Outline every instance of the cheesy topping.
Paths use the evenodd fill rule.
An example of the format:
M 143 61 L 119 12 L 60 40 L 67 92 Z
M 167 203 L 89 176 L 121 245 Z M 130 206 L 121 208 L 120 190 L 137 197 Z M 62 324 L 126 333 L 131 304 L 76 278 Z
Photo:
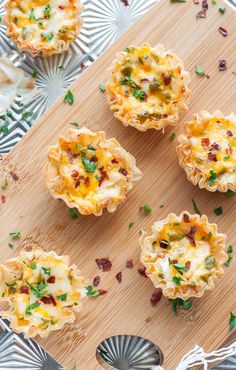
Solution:
M 48 331 L 57 329 L 63 325 L 66 320 L 71 321 L 74 317 L 73 311 L 80 311 L 81 307 L 81 298 L 85 295 L 84 282 L 84 278 L 80 276 L 76 266 L 69 266 L 69 260 L 67 256 L 59 256 L 53 252 L 44 253 L 41 249 L 37 249 L 31 252 L 21 252 L 16 259 L 7 261 L 1 268 L 1 275 L 0 292 L 2 299 L 9 301 L 12 306 L 11 310 L 3 314 L 2 316 L 11 320 L 16 330 L 24 333 L 28 336 L 34 336 L 37 334 L 44 336 Z
M 220 235 L 221 240 L 224 240 L 224 236 L 216 233 L 215 225 L 206 223 L 206 217 L 201 218 L 197 215 L 191 215 L 187 212 L 183 212 L 179 217 L 173 214 L 169 215 L 168 219 L 154 224 L 153 229 L 153 234 L 145 239 L 143 235 L 141 239 L 142 250 L 141 261 L 146 268 L 146 273 L 153 281 L 155 286 L 161 287 L 167 296 L 170 295 L 182 294 L 184 299 L 186 293 L 193 296 L 208 285 L 211 277 L 217 275 L 221 275 L 221 264 L 227 260 L 227 256 L 222 247 L 218 245 L 217 237 Z
M 108 92 L 110 103 L 114 105 L 114 109 L 119 109 L 119 117 L 124 117 L 124 119 L 135 119 L 138 124 L 137 128 L 142 129 L 140 126 L 148 126 L 160 129 L 161 122 L 169 117 L 174 118 L 179 110 L 184 110 L 187 108 L 183 102 L 189 95 L 187 84 L 189 77 L 188 73 L 183 71 L 183 66 L 180 60 L 173 53 L 164 51 L 161 45 L 153 48 L 146 44 L 140 47 L 128 47 L 113 64 L 112 73 L 113 81 L 108 84 Z
M 57 181 L 51 186 L 51 175 L 45 177 L 48 185 L 57 195 L 57 197 L 64 199 L 70 207 L 76 207 L 84 214 L 99 213 L 112 202 L 119 203 L 123 201 L 126 193 L 131 187 L 131 183 L 135 173 L 140 177 L 140 172 L 136 167 L 132 167 L 133 157 L 122 148 L 119 143 L 112 139 L 106 141 L 103 133 L 93 133 L 89 130 L 84 129 L 80 130 L 71 130 L 69 134 L 71 138 L 67 139 L 62 137 L 60 138 L 58 147 L 53 147 L 49 152 L 49 162 L 46 168 L 50 174 L 53 167 L 53 175 Z
M 50 55 L 65 50 L 70 43 L 75 40 L 81 26 L 81 21 L 79 17 L 82 7 L 79 0 L 10 0 L 6 7 L 7 11 L 6 22 L 9 26 L 8 31 L 9 35 L 13 37 L 14 41 L 18 44 L 21 49 L 29 49 L 34 55 L 41 51 L 42 51 L 44 55 Z
M 191 171 L 194 171 L 204 177 L 208 187 L 217 188 L 223 187 L 226 191 L 229 185 L 236 187 L 236 119 L 233 117 L 225 117 L 221 114 L 216 113 L 211 116 L 206 112 L 202 112 L 203 116 L 201 117 L 196 116 L 193 121 L 186 125 L 185 132 L 185 137 L 181 136 L 178 140 L 182 143 L 178 149 L 181 157 L 183 153 L 183 149 L 188 149 L 184 153 L 184 159 L 181 166 Z

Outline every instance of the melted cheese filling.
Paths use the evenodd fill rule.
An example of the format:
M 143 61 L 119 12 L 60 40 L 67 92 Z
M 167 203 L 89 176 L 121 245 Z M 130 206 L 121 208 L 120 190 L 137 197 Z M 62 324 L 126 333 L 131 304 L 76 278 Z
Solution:
M 66 194 L 67 198 L 70 202 L 75 202 L 83 205 L 87 207 L 96 209 L 96 205 L 105 204 L 110 200 L 114 200 L 119 201 L 126 187 L 128 173 L 127 166 L 124 161 L 119 155 L 115 155 L 108 149 L 99 147 L 97 142 L 93 141 L 86 135 L 79 135 L 79 143 L 69 143 L 61 139 L 60 146 L 61 151 L 60 160 L 56 163 L 58 176 L 63 180 L 63 186 L 60 190 L 61 194 Z
M 235 123 L 222 118 L 212 118 L 208 120 L 204 120 L 201 124 L 196 123 L 190 127 L 191 131 L 190 144 L 191 142 L 191 152 L 189 160 L 196 168 L 208 175 L 208 182 L 215 184 L 221 182 L 222 184 L 235 183 L 236 181 L 235 175 L 236 173 L 236 125 Z M 215 171 L 215 180 L 210 171 Z
M 16 316 L 18 325 L 26 327 L 26 331 L 34 326 L 40 329 L 45 329 L 58 323 L 65 317 L 70 317 L 72 314 L 71 309 L 79 304 L 81 298 L 84 294 L 83 290 L 77 288 L 78 283 L 71 274 L 71 270 L 60 257 L 49 256 L 47 257 L 37 257 L 32 260 L 25 258 L 18 258 L 17 265 L 21 272 L 21 278 L 16 280 L 12 277 L 11 281 L 6 281 L 6 285 L 4 297 L 11 297 L 13 304 L 12 314 Z M 48 301 L 48 297 L 53 297 L 53 301 Z
M 78 13 L 76 9 L 77 0 L 50 0 L 52 1 L 44 0 L 13 0 L 10 4 L 11 7 L 10 12 L 10 18 L 12 30 L 18 35 L 18 39 L 22 45 L 31 46 L 36 49 L 48 47 L 50 49 L 57 49 L 61 41 L 67 42 L 69 40 L 73 40 L 76 34 L 78 25 Z
M 185 90 L 181 76 L 181 67 L 174 67 L 175 62 L 173 56 L 168 54 L 163 56 L 158 55 L 147 46 L 139 48 L 131 48 L 127 49 L 125 59 L 122 63 L 120 62 L 116 65 L 116 69 L 113 76 L 116 81 L 110 87 L 114 94 L 118 94 L 120 100 L 119 104 L 124 106 L 124 113 L 134 112 L 138 117 L 141 122 L 145 121 L 148 116 L 152 116 L 152 119 L 157 120 L 166 115 L 171 115 L 176 109 L 176 104 Z
M 175 288 L 179 286 L 188 286 L 203 285 L 207 280 L 211 273 L 215 268 L 216 264 L 211 246 L 211 233 L 206 232 L 201 225 L 195 225 L 192 223 L 182 223 L 173 223 L 165 224 L 159 233 L 157 239 L 151 240 L 152 244 L 152 250 L 149 254 L 145 262 L 150 262 L 151 265 L 148 269 L 148 274 L 153 274 L 157 276 L 160 282 L 168 288 Z M 191 230 L 195 230 L 197 231 L 191 234 Z M 187 238 L 189 234 L 191 238 Z M 180 278 L 184 280 L 179 280 Z

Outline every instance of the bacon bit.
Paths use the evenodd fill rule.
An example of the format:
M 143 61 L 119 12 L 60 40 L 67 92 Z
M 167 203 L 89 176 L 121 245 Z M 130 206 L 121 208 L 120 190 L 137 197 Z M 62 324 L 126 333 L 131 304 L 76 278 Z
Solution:
M 119 172 L 121 173 L 125 176 L 129 175 L 128 174 L 128 173 L 124 168 L 120 168 Z
M 112 266 L 112 264 L 110 260 L 108 259 L 110 258 L 103 258 L 99 259 L 95 259 L 95 260 L 97 264 L 99 269 L 103 271 L 103 272 L 110 271 L 110 270 Z
M 153 307 L 157 305 L 157 303 L 161 300 L 162 296 L 162 291 L 161 289 L 157 289 L 152 295 L 150 300 L 151 304 Z
M 190 223 L 190 220 L 188 215 L 186 214 L 184 214 L 183 217 L 185 223 Z
M 219 63 L 219 71 L 223 71 L 227 69 L 226 60 L 220 60 Z
M 107 293 L 107 290 L 99 289 L 98 288 L 99 295 L 103 295 Z
M 228 35 L 228 33 L 226 29 L 222 27 L 219 27 L 218 30 L 223 37 L 227 37 Z
M 194 235 L 196 232 L 196 226 L 192 226 L 190 229 L 189 233 L 190 235 Z
M 204 149 L 208 149 L 209 148 L 210 142 L 209 138 L 202 138 L 201 140 L 201 144 Z
M 117 158 L 116 160 L 115 158 L 111 160 L 111 163 L 116 164 L 118 163 Z
M 99 168 L 98 166 L 99 171 L 100 171 L 104 170 L 104 166 L 100 166 Z
M 141 79 L 142 84 L 143 83 L 147 83 L 151 81 L 150 80 L 146 78 L 145 78 Z
M 89 177 L 86 177 L 84 183 L 87 188 L 90 184 L 90 180 Z
M 55 276 L 51 276 L 47 279 L 47 283 L 49 283 L 54 284 L 56 279 Z
M 14 173 L 11 171 L 10 170 L 10 175 L 14 181 L 18 181 L 19 179 L 18 175 Z
M 197 14 L 197 18 L 206 18 L 206 11 L 207 10 L 204 9 L 200 10 Z
M 67 153 L 69 162 L 72 163 L 74 159 L 78 157 L 78 154 L 72 153 L 70 148 L 69 150 L 68 148 Z
M 109 179 L 109 178 L 106 171 L 102 170 L 100 170 L 101 175 L 99 179 L 99 187 L 100 187 L 105 179 Z
M 144 266 L 143 268 L 139 268 L 138 271 L 138 273 L 142 276 L 147 277 L 146 273 L 146 269 Z
M 25 294 L 29 294 L 29 290 L 28 286 L 21 286 L 20 289 L 20 293 Z
M 172 262 L 174 264 L 178 263 L 178 260 L 177 259 L 173 259 Z
M 58 9 L 64 10 L 65 8 L 65 6 L 61 5 L 57 6 L 60 8 Z
M 202 8 L 206 10 L 208 10 L 209 4 L 208 6 L 208 1 L 207 0 L 203 0 L 202 3 Z
M 215 142 L 211 145 L 210 150 L 212 152 L 217 152 L 221 150 L 220 145 L 217 143 Z
M 130 261 L 129 259 L 126 263 L 126 268 L 133 268 L 134 266 L 132 258 Z
M 232 147 L 230 147 L 226 149 L 226 153 L 227 155 L 231 155 L 233 151 Z
M 186 236 L 189 241 L 191 245 L 196 246 L 195 239 L 194 241 L 194 236 L 190 234 L 186 234 Z
M 234 136 L 233 135 L 233 134 L 230 130 L 226 130 L 228 131 L 226 132 L 228 137 Z
M 2 195 L 1 194 L 1 199 L 3 205 L 6 201 L 6 196 Z
M 160 252 L 160 253 L 157 254 L 157 257 L 160 258 L 165 258 L 165 254 Z
M 50 295 L 49 297 L 43 296 L 44 297 L 40 298 L 40 302 L 41 301 L 45 304 L 53 304 L 53 306 L 56 306 L 56 302 L 53 296 Z
M 78 177 L 79 174 L 77 170 L 73 170 L 71 176 L 74 178 Z
M 129 6 L 129 4 L 128 0 L 121 0 L 121 1 L 124 5 L 125 6 Z
M 185 264 L 185 265 L 187 268 L 189 270 L 191 266 L 191 261 L 187 261 Z
M 116 274 L 116 278 L 119 284 L 122 282 L 122 272 L 119 272 Z
M 209 152 L 208 155 L 208 159 L 211 161 L 215 161 L 216 163 L 217 159 L 216 154 Z
M 162 75 L 163 80 L 165 85 L 166 86 L 170 84 L 172 78 L 171 75 Z
M 85 68 L 85 64 L 82 62 L 81 61 L 80 68 L 83 69 Z
M 160 247 L 164 249 L 167 249 L 168 247 L 168 241 L 163 239 L 164 240 L 160 241 Z M 165 242 L 167 243 L 163 243 L 163 241 Z
M 96 287 L 100 284 L 100 277 L 99 276 L 95 276 L 93 280 L 93 286 Z
M 95 155 L 90 158 L 90 162 L 98 162 L 98 159 Z
M 80 184 L 81 182 L 85 181 L 85 180 L 84 176 L 79 176 L 78 180 L 77 178 L 75 184 L 75 188 L 77 188 Z

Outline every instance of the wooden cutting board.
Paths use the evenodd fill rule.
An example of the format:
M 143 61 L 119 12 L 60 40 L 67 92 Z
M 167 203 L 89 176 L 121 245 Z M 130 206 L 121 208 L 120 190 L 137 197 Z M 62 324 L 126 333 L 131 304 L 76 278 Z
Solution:
M 176 4 L 171 4 L 166 0 L 154 7 L 93 64 L 71 87 L 76 97 L 74 106 L 63 104 L 63 97 L 49 110 L 1 163 L 1 179 L 11 171 L 19 175 L 19 180 L 12 181 L 6 193 L 7 201 L 0 209 L 0 244 L 2 261 L 17 255 L 21 247 L 28 245 L 39 245 L 48 250 L 52 249 L 61 254 L 70 254 L 72 262 L 78 264 L 85 276 L 92 280 L 95 275 L 101 275 L 100 288 L 109 290 L 106 295 L 95 299 L 85 299 L 83 313 L 75 323 L 58 332 L 51 334 L 49 338 L 36 340 L 68 370 L 77 361 L 79 370 L 101 369 L 95 358 L 96 347 L 104 338 L 117 334 L 133 334 L 147 337 L 160 346 L 164 354 L 164 365 L 167 370 L 173 370 L 183 355 L 197 344 L 210 351 L 218 347 L 230 337 L 228 324 L 230 311 L 236 312 L 236 297 L 235 293 L 236 271 L 234 261 L 213 292 L 205 294 L 203 299 L 193 299 L 193 308 L 174 317 L 168 300 L 163 298 L 154 309 L 150 304 L 150 296 L 154 290 L 150 280 L 138 275 L 140 249 L 138 241 L 140 228 L 149 230 L 155 220 L 164 218 L 172 211 L 178 213 L 185 209 L 192 211 L 191 199 L 194 198 L 200 210 L 207 215 L 211 221 L 218 223 L 220 231 L 228 234 L 228 244 L 236 244 L 235 216 L 235 198 L 227 198 L 221 194 L 213 194 L 193 186 L 187 181 L 184 171 L 179 167 L 175 150 L 177 140 L 170 142 L 171 132 L 181 133 L 184 122 L 201 109 L 212 111 L 220 108 L 226 115 L 236 110 L 235 102 L 236 76 L 231 72 L 236 70 L 235 36 L 236 20 L 234 10 L 219 1 L 216 7 L 211 5 L 206 19 L 196 19 L 196 13 L 200 8 L 191 2 Z M 108 137 L 116 137 L 125 148 L 135 156 L 144 176 L 129 194 L 127 201 L 113 214 L 105 213 L 101 218 L 80 216 L 78 220 L 72 220 L 65 205 L 61 202 L 52 199 L 45 186 L 43 172 L 48 146 L 56 142 L 58 135 L 65 133 L 75 119 L 93 130 L 105 130 Z M 162 132 L 150 131 L 141 133 L 132 128 L 126 128 L 114 118 L 106 102 L 106 97 L 98 88 L 100 82 L 108 79 L 107 70 L 116 52 L 132 44 L 136 45 L 148 41 L 153 46 L 161 41 L 167 49 L 172 48 L 184 61 L 192 76 L 191 88 L 193 92 L 189 112 L 182 117 L 177 128 L 168 128 L 163 136 Z M 111 271 L 103 273 L 98 270 L 94 258 L 109 257 L 113 264 Z M 8 246 L 9 232 L 20 229 L 22 237 L 12 250 Z M 211 78 L 198 77 L 194 71 L 195 65 L 200 65 Z M 219 73 L 217 64 L 220 59 L 227 59 L 228 70 Z M 152 208 L 152 213 L 146 217 L 139 209 L 141 204 L 149 204 Z M 225 38 L 217 31 L 220 26 L 227 28 L 229 35 Z M 133 259 L 136 266 L 132 269 L 125 269 L 127 259 Z M 223 206 L 223 216 L 215 217 L 214 208 Z M 123 271 L 123 281 L 119 285 L 115 277 L 119 271 Z M 228 7 L 222 16 L 217 9 L 222 5 Z M 135 222 L 134 228 L 128 230 L 129 222 Z

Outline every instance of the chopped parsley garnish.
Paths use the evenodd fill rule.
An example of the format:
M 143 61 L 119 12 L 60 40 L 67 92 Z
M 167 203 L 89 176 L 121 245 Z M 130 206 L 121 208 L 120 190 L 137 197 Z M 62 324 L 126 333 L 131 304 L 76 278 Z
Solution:
M 27 315 L 32 315 L 32 312 L 31 311 L 40 306 L 40 303 L 38 302 L 36 302 L 30 305 L 26 308 L 25 313 Z
M 152 209 L 149 205 L 143 205 L 142 207 L 141 205 L 141 209 L 145 212 L 144 213 L 148 214 L 151 213 Z
M 65 96 L 64 98 L 64 102 L 70 104 L 68 105 L 73 105 L 74 101 L 74 96 L 71 90 L 68 90 L 68 91 Z
M 232 312 L 230 313 L 229 326 L 230 330 L 234 329 L 234 328 L 236 324 L 236 317 Z
M 185 301 L 180 298 L 175 298 L 177 299 L 170 299 L 169 302 L 171 303 L 174 314 L 177 315 L 177 311 L 178 307 L 182 306 L 184 310 L 189 310 L 192 306 L 192 304 L 190 300 L 187 300 Z
M 34 270 L 35 268 L 36 270 L 37 266 L 36 262 L 32 262 L 28 267 Z
M 78 210 L 75 208 L 69 208 L 69 213 L 71 218 L 73 219 L 77 219 L 78 217 Z
M 1 132 L 6 135 L 7 133 L 8 135 L 9 129 L 7 125 L 8 124 L 3 124 L 5 125 L 0 126 L 0 132 Z
M 53 39 L 54 35 L 54 33 L 52 32 L 48 32 L 44 31 L 46 32 L 42 32 L 42 34 L 41 34 L 43 38 L 47 40 L 47 41 L 51 41 Z
M 28 110 L 24 110 L 22 113 L 21 119 L 25 120 L 30 117 L 33 113 L 33 110 L 29 109 Z
M 104 93 L 105 91 L 105 86 L 103 82 L 102 81 L 99 85 L 99 87 L 100 91 Z
M 225 7 L 220 7 L 219 10 L 220 13 L 223 14 L 225 13 L 226 9 Z
M 129 222 L 128 228 L 131 229 L 134 225 L 136 223 L 132 222 L 130 224 Z
M 37 71 L 34 69 L 33 68 L 31 75 L 34 79 L 35 78 L 37 77 Z
M 179 274 L 183 275 L 183 271 L 187 271 L 188 270 L 187 266 L 176 263 L 171 263 L 172 266 L 177 270 Z
M 231 190 L 229 190 L 225 193 L 223 194 L 227 197 L 231 197 L 235 195 L 235 192 Z
M 201 213 L 198 208 L 194 199 L 192 197 L 192 203 L 193 209 L 195 213 L 201 215 Z
M 197 66 L 195 67 L 195 71 L 200 77 L 204 77 L 206 75 L 204 70 L 199 66 Z
M 231 244 L 227 249 L 227 253 L 233 253 L 233 247 Z
M 170 141 L 171 141 L 175 140 L 176 136 L 176 134 L 177 133 L 173 132 L 170 137 Z
M 209 232 L 208 235 L 208 240 L 211 240 L 212 236 L 212 232 Z
M 137 99 L 141 101 L 143 101 L 145 97 L 145 92 L 141 90 L 133 89 L 133 96 Z
M 21 233 L 18 231 L 13 231 L 15 232 L 10 232 L 9 235 L 11 238 L 15 240 L 20 238 L 21 237 Z
M 79 121 L 74 121 L 72 122 L 69 123 L 74 126 L 79 127 Z
M 214 209 L 214 211 L 215 215 L 219 216 L 223 214 L 223 210 L 221 206 L 219 207 Z
M 130 52 L 130 49 L 129 48 L 125 48 L 124 51 L 128 53 Z
M 231 244 L 227 249 L 228 259 L 225 264 L 227 268 L 228 267 L 229 267 L 233 258 L 232 254 L 233 252 L 233 247 Z
M 121 83 L 121 85 L 128 85 L 132 83 L 132 80 L 130 76 L 126 76 L 120 81 Z
M 6 179 L 2 182 L 1 187 L 2 190 L 6 190 L 8 186 L 8 180 Z
M 230 155 L 228 155 L 224 157 L 223 160 L 224 161 L 228 161 L 226 160 L 230 159 Z
M 96 169 L 98 165 L 98 164 L 99 163 L 90 161 L 90 159 L 86 157 L 86 156 L 85 152 L 82 152 L 82 163 L 84 166 L 86 170 L 86 172 L 90 173 L 94 173 L 94 172 Z
M 180 234 L 169 234 L 170 241 L 182 240 L 183 239 L 187 236 L 184 234 L 178 233 Z
M 47 275 L 50 276 L 51 274 L 51 269 L 49 268 L 42 267 L 43 272 Z
M 175 285 L 180 286 L 181 286 L 181 281 L 184 281 L 184 279 L 182 279 L 182 278 L 178 276 L 174 276 L 172 279 L 172 281 L 173 281 Z
M 43 295 L 42 291 L 47 287 L 47 284 L 43 281 L 40 282 L 33 285 L 34 284 L 30 284 L 27 280 L 26 282 L 29 286 L 33 293 L 37 298 L 41 298 Z
M 37 20 L 34 13 L 34 9 L 31 9 L 30 13 L 29 14 L 29 19 L 31 20 L 35 20 L 36 21 Z
M 210 170 L 209 173 L 211 175 L 208 179 L 208 183 L 210 184 L 214 182 L 217 178 L 217 175 L 215 171 L 214 170 Z
M 43 11 L 44 14 L 46 18 L 50 18 L 51 16 L 51 5 L 49 4 L 47 4 Z
M 66 301 L 67 299 L 67 293 L 64 294 L 62 294 L 55 297 L 61 301 Z
M 95 289 L 94 290 L 93 286 L 90 285 L 86 287 L 86 292 L 87 296 L 91 297 L 95 297 L 99 296 L 99 292 Z
M 8 247 L 12 249 L 14 248 L 14 245 L 12 243 L 8 243 Z

